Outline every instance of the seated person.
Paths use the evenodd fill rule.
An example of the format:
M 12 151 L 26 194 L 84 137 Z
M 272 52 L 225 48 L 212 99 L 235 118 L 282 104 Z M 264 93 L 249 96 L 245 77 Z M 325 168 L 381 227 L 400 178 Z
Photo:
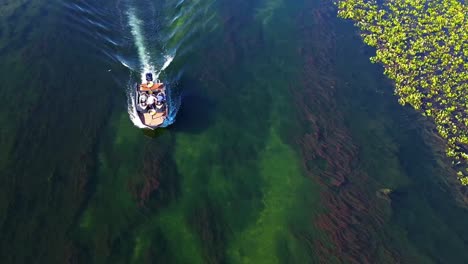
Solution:
M 147 102 L 150 107 L 153 108 L 157 100 L 155 96 L 151 94 L 148 98 Z
M 142 108 L 145 109 L 147 105 L 147 97 L 146 93 L 144 93 L 140 94 L 140 98 L 139 96 L 140 101 L 139 103 Z
M 156 98 L 159 104 L 160 103 L 161 103 L 165 101 L 165 97 L 163 93 L 161 92 L 159 92 L 156 97 Z
M 164 112 L 166 108 L 166 107 L 165 105 L 161 103 L 157 103 L 156 106 L 156 111 L 159 112 Z

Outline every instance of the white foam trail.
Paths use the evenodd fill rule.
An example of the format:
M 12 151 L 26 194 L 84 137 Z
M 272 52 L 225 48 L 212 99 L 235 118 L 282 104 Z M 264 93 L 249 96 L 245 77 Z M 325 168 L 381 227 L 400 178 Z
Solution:
M 128 108 L 128 113 L 132 122 L 136 127 L 141 128 L 146 128 L 146 127 L 141 121 L 136 110 L 136 107 L 134 101 L 134 96 L 132 92 L 131 99 L 131 107 Z
M 175 50 L 169 54 L 160 54 L 164 58 L 164 62 L 161 68 L 158 67 L 162 64 L 157 64 L 158 69 L 152 64 L 151 55 L 146 48 L 143 31 L 142 31 L 143 21 L 137 18 L 135 8 L 130 8 L 128 12 L 129 23 L 136 47 L 137 47 L 141 69 L 141 82 L 145 82 L 146 73 L 150 72 L 154 74 L 157 80 L 160 74 L 160 73 L 166 69 L 171 64 L 174 59 L 176 52 Z M 134 88 L 131 83 L 129 83 L 127 92 L 128 96 L 128 113 L 131 120 L 136 127 L 140 128 L 144 128 L 146 127 L 141 121 L 136 110 Z M 167 93 L 169 113 L 163 124 L 163 128 L 171 124 L 175 121 L 175 117 L 178 111 L 180 104 L 180 96 L 173 98 L 171 89 L 167 87 Z M 118 60 L 129 69 L 133 68 L 127 63 L 121 59 Z
M 165 70 L 172 62 L 175 56 L 173 55 L 168 55 L 164 56 L 165 58 L 165 62 L 161 69 L 161 71 Z
M 116 56 L 119 62 L 124 66 L 129 69 L 134 69 L 126 62 L 125 62 L 123 58 L 119 56 Z
M 141 78 L 143 83 L 145 80 L 145 73 L 150 72 L 154 72 L 154 67 L 150 63 L 150 55 L 146 48 L 144 39 L 143 34 L 141 29 L 142 21 L 136 17 L 136 12 L 134 8 L 131 8 L 128 13 L 129 19 L 129 23 L 131 28 L 131 32 L 134 38 L 136 46 L 138 50 L 138 54 L 142 65 L 142 74 Z
M 130 82 L 129 82 L 127 86 L 128 102 L 128 108 L 127 110 L 130 118 L 132 122 L 136 127 L 141 128 L 146 128 L 146 127 L 141 121 L 136 110 L 135 99 L 135 94 L 133 90 L 133 88 Z

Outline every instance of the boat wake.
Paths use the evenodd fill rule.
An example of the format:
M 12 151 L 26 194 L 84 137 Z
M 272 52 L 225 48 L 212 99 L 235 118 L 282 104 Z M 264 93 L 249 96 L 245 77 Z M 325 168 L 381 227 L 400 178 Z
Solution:
M 134 84 L 145 81 L 145 73 L 152 72 L 154 77 L 162 80 L 166 86 L 168 109 L 168 115 L 163 126 L 166 127 L 174 123 L 181 104 L 181 90 L 177 85 L 180 76 L 183 71 L 180 66 L 188 52 L 196 47 L 200 31 L 210 31 L 218 27 L 215 8 L 215 0 L 202 1 L 198 0 L 188 1 L 184 0 L 170 1 L 149 1 L 121 0 L 108 2 L 98 5 L 92 0 L 72 0 L 62 3 L 69 10 L 66 21 L 73 32 L 79 32 L 80 40 L 102 52 L 109 65 L 108 71 L 119 84 L 126 83 L 125 90 L 127 97 L 127 108 L 129 116 L 134 125 L 140 128 L 144 127 L 137 115 L 134 99 Z M 119 68 L 113 66 L 117 64 L 123 66 L 130 71 L 128 79 L 122 81 L 122 75 L 118 74 Z M 170 67 L 176 63 L 178 67 Z M 134 56 L 136 51 L 138 56 Z
M 145 74 L 149 72 L 153 73 L 156 79 L 158 79 L 163 71 L 170 65 L 174 58 L 174 55 L 162 52 L 158 55 L 163 59 L 153 60 L 151 54 L 147 49 L 143 31 L 144 23 L 137 17 L 135 8 L 130 8 L 128 12 L 128 18 L 129 24 L 136 48 L 137 48 L 140 64 L 140 70 L 139 68 L 141 83 L 145 82 Z M 163 123 L 162 127 L 166 127 L 174 123 L 180 106 L 180 96 L 176 95 L 173 91 L 175 87 L 167 80 L 164 80 L 166 87 L 168 111 L 168 115 Z M 137 113 L 135 103 L 134 84 L 132 74 L 127 85 L 128 111 L 130 119 L 136 127 L 142 128 L 146 127 L 141 121 Z

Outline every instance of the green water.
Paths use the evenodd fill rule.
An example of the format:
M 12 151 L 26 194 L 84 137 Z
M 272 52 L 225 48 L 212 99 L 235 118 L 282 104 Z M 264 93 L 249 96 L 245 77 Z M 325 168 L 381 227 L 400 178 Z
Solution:
M 194 1 L 112 1 L 12 1 L 6 0 L 0 7 L 0 143 L 0 263 L 367 263 L 466 263 L 468 234 L 464 227 L 468 213 L 461 200 L 460 190 L 450 179 L 454 179 L 436 138 L 430 132 L 430 124 L 416 113 L 397 104 L 389 81 L 385 79 L 379 66 L 367 61 L 373 50 L 365 49 L 351 24 L 336 18 L 333 6 L 325 1 L 276 0 Z M 174 55 L 174 61 L 162 72 L 161 79 L 170 80 L 172 89 L 183 97 L 174 125 L 152 132 L 144 131 L 134 126 L 127 112 L 127 84 L 139 78 L 138 67 L 130 71 L 123 62 L 137 65 L 140 57 L 129 26 L 128 11 L 130 6 L 147 22 L 142 24 L 147 50 L 159 66 L 162 51 Z M 338 187 L 334 175 L 345 175 L 345 180 Z M 385 188 L 393 190 L 387 197 L 378 191 Z

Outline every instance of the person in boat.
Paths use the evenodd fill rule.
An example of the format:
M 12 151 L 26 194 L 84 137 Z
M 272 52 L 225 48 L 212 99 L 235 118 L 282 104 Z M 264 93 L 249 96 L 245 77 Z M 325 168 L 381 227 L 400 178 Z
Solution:
M 155 111 L 161 113 L 165 111 L 165 105 L 163 103 L 159 102 L 155 104 L 157 105 L 156 106 L 154 110 L 157 110 Z
M 144 109 L 146 109 L 147 105 L 148 97 L 146 93 L 141 93 L 139 98 L 140 100 L 140 106 Z
M 160 92 L 156 95 L 157 103 L 159 104 L 164 102 L 165 101 L 165 97 L 163 93 L 161 92 Z
M 147 73 L 146 76 L 146 81 L 147 81 L 146 85 L 149 89 L 150 88 L 154 85 L 153 78 L 152 74 L 151 73 Z
M 147 100 L 147 103 L 149 107 L 154 109 L 155 105 L 157 101 L 157 98 L 152 94 L 150 94 Z

